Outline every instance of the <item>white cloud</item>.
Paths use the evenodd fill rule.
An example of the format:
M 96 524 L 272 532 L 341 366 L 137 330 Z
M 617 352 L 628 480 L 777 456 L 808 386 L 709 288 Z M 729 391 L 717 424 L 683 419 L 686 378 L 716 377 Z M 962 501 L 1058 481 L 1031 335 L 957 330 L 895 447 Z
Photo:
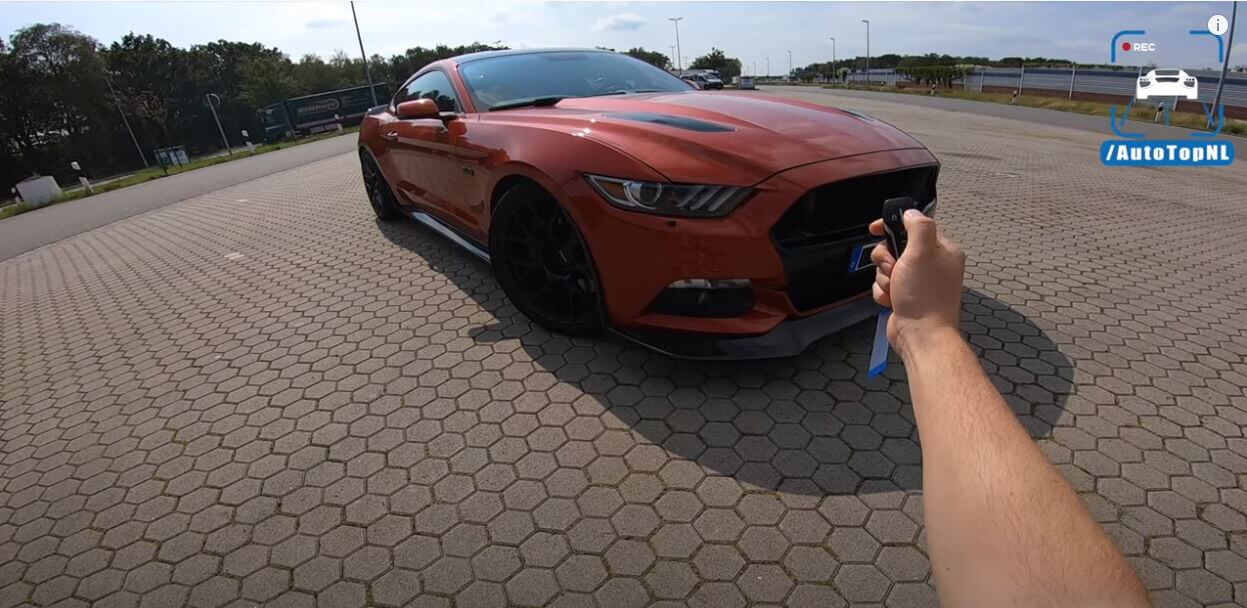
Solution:
M 599 18 L 594 25 L 594 31 L 637 30 L 645 24 L 645 19 L 639 15 L 632 13 L 621 13 Z
M 306 22 L 305 27 L 308 29 L 318 30 L 323 29 L 333 29 L 345 25 L 346 21 L 339 19 L 314 19 Z

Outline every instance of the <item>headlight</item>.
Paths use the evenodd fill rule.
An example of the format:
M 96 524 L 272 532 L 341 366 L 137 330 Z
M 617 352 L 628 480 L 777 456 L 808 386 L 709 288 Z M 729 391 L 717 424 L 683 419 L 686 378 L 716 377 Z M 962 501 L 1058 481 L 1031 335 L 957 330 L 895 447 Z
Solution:
M 620 179 L 586 174 L 586 179 L 607 201 L 623 209 L 661 215 L 699 217 L 723 217 L 742 203 L 753 191 L 749 188 L 732 186 L 680 184 Z

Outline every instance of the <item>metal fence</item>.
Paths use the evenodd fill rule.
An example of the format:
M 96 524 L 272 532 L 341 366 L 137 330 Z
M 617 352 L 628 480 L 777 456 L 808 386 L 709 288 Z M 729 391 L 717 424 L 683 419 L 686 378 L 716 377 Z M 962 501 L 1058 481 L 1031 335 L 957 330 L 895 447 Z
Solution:
M 1068 96 L 1077 93 L 1119 95 L 1129 97 L 1135 94 L 1136 80 L 1140 74 L 1139 69 L 1109 70 L 1096 68 L 981 68 L 954 82 L 955 87 L 973 90 L 995 87 L 1019 90 L 1023 93 L 1036 90 L 1065 92 Z M 1233 71 L 1227 75 L 1222 100 L 1226 106 L 1247 107 L 1247 75 Z M 1194 70 L 1186 72 L 1200 81 L 1199 102 L 1212 103 L 1220 71 Z M 891 86 L 912 84 L 908 78 L 889 70 L 871 70 L 870 81 L 876 84 L 882 83 Z M 848 75 L 851 82 L 866 82 L 866 73 L 859 72 Z M 1147 100 L 1153 104 L 1161 100 Z

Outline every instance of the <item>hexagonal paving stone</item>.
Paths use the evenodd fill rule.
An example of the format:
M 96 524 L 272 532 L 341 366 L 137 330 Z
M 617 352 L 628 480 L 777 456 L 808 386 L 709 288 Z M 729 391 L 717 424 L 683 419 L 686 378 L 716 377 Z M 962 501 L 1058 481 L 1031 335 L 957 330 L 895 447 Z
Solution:
M 0 604 L 135 606 L 459 606 L 528 605 L 577 606 L 934 605 L 923 520 L 921 453 L 902 368 L 865 378 L 871 328 L 851 327 L 788 359 L 745 364 L 678 361 L 612 338 L 555 336 L 523 317 L 500 291 L 489 267 L 418 225 L 373 221 L 354 157 L 345 153 L 193 197 L 1 261 L 0 402 Z M 1247 455 L 1241 251 L 1220 246 L 1217 274 L 1170 254 L 1192 243 L 1238 243 L 1247 238 L 1242 222 L 1224 222 L 1226 206 L 1245 186 L 1238 173 L 1207 171 L 1192 191 L 1175 169 L 1160 168 L 1125 182 L 1081 155 L 1103 135 L 990 116 L 957 116 L 921 105 L 772 88 L 771 93 L 862 110 L 915 132 L 942 160 L 943 225 L 969 250 L 961 326 L 996 386 L 1135 567 L 1161 606 L 1227 605 L 1247 598 Z M 1084 254 L 1089 243 L 1131 252 L 1109 264 Z M 28 216 L 35 224 L 51 221 L 70 206 Z M 124 190 L 100 195 L 101 206 L 132 195 Z M 347 139 L 311 144 L 348 153 Z M 181 176 L 150 185 L 158 196 Z M 1086 218 L 1114 217 L 1088 232 Z M 1174 215 L 1174 199 L 1197 212 Z
M 772 565 L 761 565 L 755 564 L 747 567 L 737 580 L 737 585 L 750 600 L 757 602 L 778 602 L 784 598 L 794 584 L 787 574 L 780 567 Z

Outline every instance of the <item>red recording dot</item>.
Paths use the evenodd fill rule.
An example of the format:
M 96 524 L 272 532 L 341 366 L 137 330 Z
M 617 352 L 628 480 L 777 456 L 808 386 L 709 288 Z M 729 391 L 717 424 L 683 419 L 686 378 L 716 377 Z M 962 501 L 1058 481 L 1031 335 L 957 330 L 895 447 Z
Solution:
M 1130 51 L 1132 45 L 1128 42 L 1124 42 L 1123 44 L 1122 42 L 1122 50 L 1125 51 Z

